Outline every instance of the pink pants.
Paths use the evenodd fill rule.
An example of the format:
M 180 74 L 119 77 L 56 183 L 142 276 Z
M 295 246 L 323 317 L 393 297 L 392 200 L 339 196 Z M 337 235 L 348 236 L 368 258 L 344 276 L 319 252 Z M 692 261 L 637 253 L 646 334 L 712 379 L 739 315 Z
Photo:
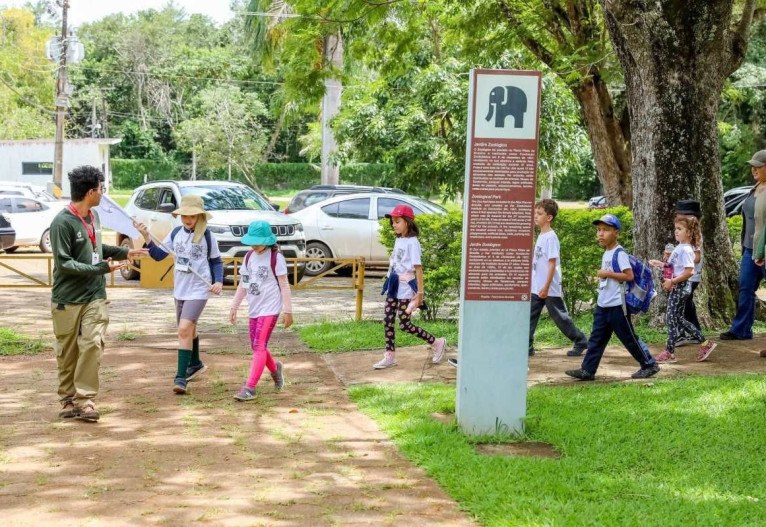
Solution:
M 254 318 L 250 318 L 249 327 L 249 334 L 253 355 L 249 378 L 246 383 L 247 387 L 253 389 L 257 384 L 262 374 L 265 366 L 271 373 L 276 372 L 277 367 L 275 362 L 267 347 L 272 332 L 278 320 L 278 315 L 271 315 Z

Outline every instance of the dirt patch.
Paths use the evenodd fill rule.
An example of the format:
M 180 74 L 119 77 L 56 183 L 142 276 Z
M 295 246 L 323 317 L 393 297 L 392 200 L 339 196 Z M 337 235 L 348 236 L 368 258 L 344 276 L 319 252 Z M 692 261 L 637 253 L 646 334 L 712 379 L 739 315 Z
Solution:
M 549 444 L 541 442 L 522 442 L 518 443 L 494 444 L 477 444 L 475 448 L 478 453 L 491 456 L 513 456 L 536 457 L 558 459 L 562 456 Z
M 175 396 L 171 389 L 175 361 L 174 338 L 144 336 L 127 343 L 111 343 L 104 356 L 98 405 L 104 417 L 96 424 L 58 420 L 55 359 L 50 352 L 31 358 L 0 358 L 0 495 L 5 525 L 76 524 L 120 526 L 149 525 L 326 525 L 351 524 L 469 525 L 473 524 L 425 473 L 405 461 L 373 421 L 359 412 L 319 355 L 304 352 L 288 331 L 276 332 L 274 343 L 290 350 L 279 358 L 285 363 L 286 390 L 276 394 L 268 374 L 261 380 L 256 401 L 238 404 L 232 397 L 244 379 L 249 366 L 248 354 L 240 335 L 202 334 L 203 358 L 210 368 L 200 381 L 191 383 L 188 396 Z
M 597 373 L 596 382 L 652 382 L 656 379 L 680 377 L 692 375 L 712 375 L 742 373 L 766 373 L 766 359 L 759 357 L 759 349 L 766 349 L 766 335 L 759 335 L 750 341 L 721 341 L 706 362 L 698 363 L 695 359 L 697 346 L 684 346 L 676 350 L 677 364 L 662 365 L 659 374 L 648 381 L 634 381 L 629 376 L 638 369 L 638 365 L 622 346 L 611 346 L 607 348 Z M 347 385 L 370 383 L 400 383 L 420 381 L 422 372 L 422 382 L 456 382 L 457 369 L 447 363 L 446 357 L 457 357 L 454 348 L 448 347 L 447 354 L 441 364 L 434 365 L 427 361 L 430 352 L 427 346 L 397 348 L 396 358 L 398 366 L 383 370 L 373 370 L 372 365 L 383 356 L 383 349 L 361 352 L 328 354 L 323 357 L 340 381 Z M 568 348 L 540 350 L 529 359 L 528 385 L 547 384 L 575 384 L 582 383 L 565 375 L 566 370 L 579 368 L 583 357 L 569 357 L 565 354 Z M 652 354 L 656 356 L 663 347 L 655 345 L 650 347 Z

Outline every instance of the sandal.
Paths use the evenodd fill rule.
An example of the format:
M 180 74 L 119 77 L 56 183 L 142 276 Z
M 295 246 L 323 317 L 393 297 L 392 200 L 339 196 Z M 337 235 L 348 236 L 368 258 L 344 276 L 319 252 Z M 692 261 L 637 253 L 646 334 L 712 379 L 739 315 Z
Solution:
M 77 416 L 79 412 L 72 401 L 73 400 L 67 400 L 62 402 L 62 409 L 59 413 L 57 417 L 66 419 L 67 418 L 73 418 Z
M 77 414 L 75 417 L 78 419 L 89 422 L 94 422 L 98 421 L 100 417 L 100 413 L 96 409 L 94 403 L 89 401 L 80 407 L 76 408 Z

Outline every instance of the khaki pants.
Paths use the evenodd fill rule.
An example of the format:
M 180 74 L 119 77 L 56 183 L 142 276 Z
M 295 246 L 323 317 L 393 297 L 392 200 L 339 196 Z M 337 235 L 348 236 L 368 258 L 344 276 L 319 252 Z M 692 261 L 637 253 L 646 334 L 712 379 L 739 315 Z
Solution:
M 107 306 L 108 302 L 104 299 L 99 299 L 86 304 L 64 304 L 62 309 L 58 309 L 59 304 L 52 303 L 51 308 L 55 339 L 54 348 L 57 358 L 59 381 L 58 394 L 62 401 L 71 400 L 78 406 L 95 399 L 99 388 L 99 371 L 104 345 L 104 338 L 109 320 Z

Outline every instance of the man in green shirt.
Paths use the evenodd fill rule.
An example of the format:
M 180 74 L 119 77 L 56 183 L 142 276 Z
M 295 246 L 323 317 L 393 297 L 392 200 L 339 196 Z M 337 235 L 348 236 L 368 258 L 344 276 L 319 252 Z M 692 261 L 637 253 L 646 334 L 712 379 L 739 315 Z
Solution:
M 103 191 L 104 176 L 100 170 L 91 166 L 80 166 L 68 173 L 72 202 L 55 217 L 51 224 L 50 233 L 54 264 L 52 294 L 52 313 L 59 380 L 58 392 L 63 407 L 58 416 L 65 418 L 77 418 L 95 423 L 100 417 L 94 403 L 99 387 L 99 370 L 108 320 L 105 274 L 123 268 L 126 258 L 136 258 L 149 253 L 144 249 L 127 250 L 120 247 L 102 245 L 99 218 L 92 208 L 100 204 Z

